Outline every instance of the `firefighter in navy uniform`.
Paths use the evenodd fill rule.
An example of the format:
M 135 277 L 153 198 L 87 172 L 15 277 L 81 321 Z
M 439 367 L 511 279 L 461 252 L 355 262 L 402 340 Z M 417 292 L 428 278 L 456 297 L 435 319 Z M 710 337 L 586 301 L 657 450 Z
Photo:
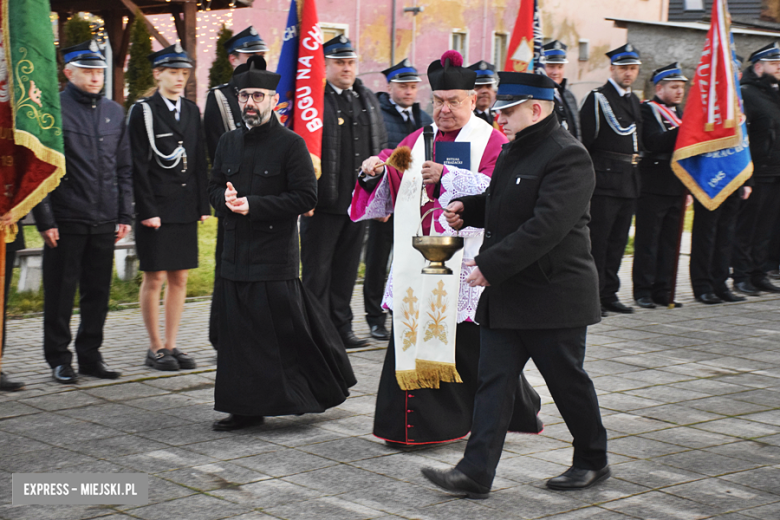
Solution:
M 240 127 L 243 123 L 233 78 L 229 82 L 209 89 L 203 116 L 205 139 L 209 157 L 213 164 L 218 141 L 224 133 Z M 255 55 L 264 56 L 269 49 L 255 29 L 250 26 L 223 43 L 233 69 L 246 62 L 250 57 Z M 214 303 L 214 298 L 221 293 L 221 277 L 220 273 L 222 248 L 224 239 L 224 232 L 223 227 L 217 224 L 217 240 L 215 250 L 215 265 L 214 286 L 209 325 L 209 340 L 215 349 L 219 348 L 218 329 L 216 321 L 217 314 Z M 217 218 L 222 218 L 220 211 L 215 211 Z
M 633 294 L 637 305 L 643 308 L 654 308 L 658 305 L 668 306 L 675 261 L 678 231 L 687 191 L 682 183 L 674 174 L 671 167 L 671 159 L 683 113 L 678 104 L 683 100 L 687 78 L 683 75 L 679 63 L 673 63 L 653 71 L 651 80 L 655 86 L 655 98 L 642 104 L 643 131 L 642 136 L 645 152 L 640 168 L 642 183 L 640 197 L 637 201 L 633 272 Z M 683 305 L 675 302 L 675 308 Z
M 342 34 L 323 44 L 327 82 L 324 90 L 321 175 L 318 181 L 317 204 L 312 216 L 304 216 L 300 221 L 302 273 L 303 284 L 319 301 L 330 316 L 347 348 L 365 347 L 369 340 L 356 337 L 352 327 L 353 315 L 350 305 L 356 280 L 365 230 L 364 222 L 352 222 L 348 213 L 354 187 L 363 161 L 386 147 L 387 135 L 379 101 L 357 76 L 357 54 L 349 39 Z
M 496 114 L 492 108 L 496 100 L 497 78 L 494 65 L 482 60 L 467 67 L 467 68 L 476 72 L 477 76 L 475 84 L 475 90 L 477 93 L 477 100 L 474 114 L 495 128 L 497 128 L 495 122 Z
M 642 149 L 641 136 L 641 108 L 639 99 L 630 89 L 637 77 L 641 63 L 639 52 L 630 43 L 606 53 L 611 58 L 610 77 L 606 84 L 590 92 L 583 105 L 580 114 L 582 141 L 591 154 L 596 174 L 596 186 L 591 202 L 591 220 L 589 224 L 592 244 L 592 251 L 598 272 L 602 312 L 633 313 L 633 308 L 620 303 L 617 294 L 620 284 L 618 273 L 626 246 L 636 201 L 640 193 L 640 179 L 638 166 Z
M 777 265 L 768 264 L 772 236 L 780 214 L 780 138 L 780 46 L 775 42 L 752 53 L 749 58 L 751 64 L 746 70 L 740 82 L 754 168 L 752 180 L 754 192 L 751 197 L 740 204 L 736 227 L 732 261 L 734 289 L 748 296 L 757 296 L 759 291 L 778 293 L 780 288 L 769 280 L 767 272 L 776 269 Z
M 186 293 L 188 270 L 198 267 L 198 223 L 207 220 L 211 213 L 208 198 L 206 152 L 202 134 L 200 112 L 196 104 L 182 96 L 194 62 L 178 43 L 148 55 L 158 89 L 153 95 L 136 103 L 130 110 L 128 124 L 133 162 L 133 179 L 136 219 L 136 247 L 143 278 L 139 297 L 142 314 L 151 343 L 144 364 L 157 370 L 170 371 L 196 368 L 195 360 L 177 347 L 177 335 Z M 159 328 L 159 304 L 162 287 L 165 282 L 165 334 L 162 338 Z
M 555 111 L 562 125 L 577 139 L 581 139 L 578 106 L 576 98 L 572 92 L 566 88 L 567 82 L 565 75 L 565 64 L 568 63 L 567 56 L 567 45 L 555 39 L 542 47 L 542 55 L 540 60 L 544 67 L 546 75 L 556 82 L 557 86 L 555 93 Z

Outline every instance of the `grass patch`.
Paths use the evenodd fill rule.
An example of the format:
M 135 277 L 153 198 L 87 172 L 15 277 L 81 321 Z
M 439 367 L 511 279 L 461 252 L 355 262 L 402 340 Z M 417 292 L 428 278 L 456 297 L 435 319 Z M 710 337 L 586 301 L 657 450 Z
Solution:
M 216 242 L 217 218 L 212 218 L 198 226 L 199 267 L 190 271 L 188 276 L 187 297 L 211 295 L 213 287 L 213 276 L 215 265 L 214 255 Z M 29 291 L 17 292 L 19 269 L 15 269 L 11 285 L 7 311 L 9 316 L 22 316 L 43 311 L 43 288 L 36 292 Z M 115 268 L 109 302 L 109 310 L 118 310 L 124 304 L 137 302 L 143 273 L 139 272 L 133 280 L 123 281 L 117 278 Z M 43 247 L 43 241 L 40 235 L 33 226 L 25 226 L 25 240 L 28 248 Z M 79 308 L 78 291 L 74 303 L 75 310 Z

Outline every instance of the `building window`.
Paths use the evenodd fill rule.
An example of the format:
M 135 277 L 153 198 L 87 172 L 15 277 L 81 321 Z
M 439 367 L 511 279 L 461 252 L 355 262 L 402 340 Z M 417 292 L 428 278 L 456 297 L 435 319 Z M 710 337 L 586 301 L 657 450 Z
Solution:
M 495 66 L 497 70 L 503 70 L 506 59 L 508 39 L 508 35 L 505 33 L 494 33 L 493 40 L 493 47 L 492 62 Z
M 704 0 L 684 0 L 684 11 L 704 11 Z
M 321 23 L 319 24 L 323 34 L 323 42 L 327 42 L 333 38 L 343 34 L 349 38 L 349 24 L 329 23 Z
M 450 44 L 450 49 L 458 51 L 463 57 L 465 63 L 469 62 L 468 61 L 468 35 L 467 31 L 463 30 L 456 30 L 451 33 Z
M 587 61 L 589 58 L 589 40 L 581 39 L 578 44 L 579 58 L 578 56 L 579 61 Z

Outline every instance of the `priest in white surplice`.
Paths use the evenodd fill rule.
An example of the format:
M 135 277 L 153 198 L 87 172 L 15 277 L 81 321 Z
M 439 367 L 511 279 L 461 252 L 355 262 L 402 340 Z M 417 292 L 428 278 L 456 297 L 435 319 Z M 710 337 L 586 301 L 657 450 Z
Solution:
M 425 162 L 424 127 L 411 134 L 398 145 L 412 149 L 412 166 L 405 172 L 381 165 L 394 150 L 387 150 L 363 162 L 363 174 L 356 185 L 350 210 L 351 219 L 357 221 L 394 215 L 394 261 L 382 304 L 393 313 L 393 333 L 390 340 L 379 385 L 373 434 L 395 446 L 410 446 L 445 442 L 462 438 L 470 431 L 479 357 L 479 330 L 473 318 L 482 288 L 468 286 L 463 281 L 473 268 L 473 260 L 482 242 L 482 229 L 468 228 L 461 231 L 466 246 L 446 263 L 455 272 L 451 275 L 423 275 L 424 258 L 410 246 L 423 215 L 431 209 L 446 207 L 453 198 L 481 193 L 487 188 L 502 145 L 508 142 L 505 136 L 474 115 L 476 72 L 463 67 L 463 57 L 457 51 L 449 51 L 428 67 L 428 77 L 433 93 L 433 160 Z M 515 412 L 510 430 L 537 433 L 542 427 L 536 416 L 540 405 L 539 397 L 525 379 L 518 380 Z M 446 223 L 438 210 L 423 219 L 421 227 L 424 235 L 457 234 Z

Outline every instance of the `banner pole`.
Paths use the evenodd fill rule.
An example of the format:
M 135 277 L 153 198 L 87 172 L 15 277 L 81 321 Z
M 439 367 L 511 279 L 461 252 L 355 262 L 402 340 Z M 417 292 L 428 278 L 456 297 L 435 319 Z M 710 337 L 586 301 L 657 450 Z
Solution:
M 675 309 L 675 301 L 677 280 L 679 268 L 679 259 L 681 251 L 681 244 L 685 221 L 685 217 L 687 208 L 686 201 L 688 194 L 686 190 L 686 194 L 683 197 L 682 207 L 680 213 L 680 222 L 678 228 L 677 238 L 673 270 L 670 286 L 668 305 L 669 309 Z
M 0 226 L 0 301 L 2 304 L 3 315 L 0 321 L 0 338 L 4 337 L 5 316 L 6 310 L 5 300 L 6 254 L 6 244 L 5 240 L 7 228 L 6 226 Z M 3 355 L 4 342 L 0 340 L 0 372 L 2 372 L 2 353 Z M 20 228 L 19 232 L 22 232 Z

